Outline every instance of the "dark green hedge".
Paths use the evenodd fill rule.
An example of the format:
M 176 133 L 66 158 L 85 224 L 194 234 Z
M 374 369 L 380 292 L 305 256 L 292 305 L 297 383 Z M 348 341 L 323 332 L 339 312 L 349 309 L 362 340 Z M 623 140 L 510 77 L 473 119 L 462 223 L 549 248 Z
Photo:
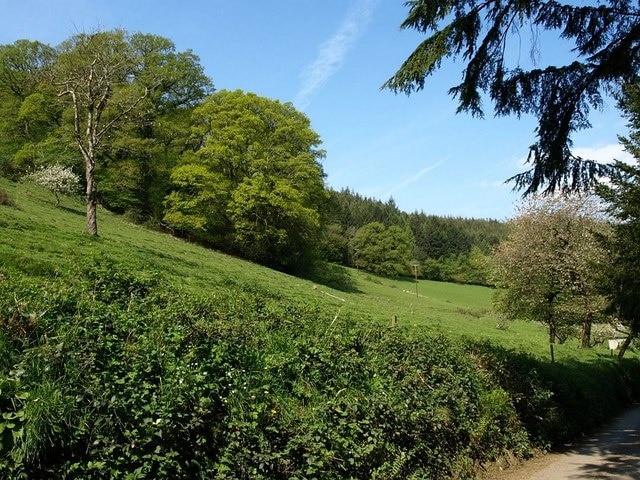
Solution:
M 316 308 L 294 307 L 248 287 L 236 290 L 223 289 L 204 299 L 177 293 L 156 274 L 141 275 L 105 260 L 79 270 L 73 281 L 53 280 L 46 283 L 5 275 L 0 282 L 0 478 L 129 479 L 139 478 L 342 479 L 473 478 L 480 464 L 509 452 L 526 456 L 533 440 L 537 443 L 549 442 L 577 403 L 595 392 L 587 391 L 581 397 L 567 393 L 596 371 L 587 371 L 567 388 L 555 380 L 562 377 L 559 366 L 544 371 L 533 359 L 487 345 L 457 344 L 446 338 L 423 336 L 409 331 L 327 316 Z M 616 386 L 621 401 L 633 394 Z

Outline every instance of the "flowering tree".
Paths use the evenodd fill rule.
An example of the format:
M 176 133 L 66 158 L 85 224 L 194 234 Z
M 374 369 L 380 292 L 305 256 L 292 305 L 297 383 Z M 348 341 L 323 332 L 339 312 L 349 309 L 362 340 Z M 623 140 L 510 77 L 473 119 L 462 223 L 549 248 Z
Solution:
M 60 204 L 60 195 L 78 193 L 80 185 L 80 178 L 75 174 L 70 167 L 66 167 L 59 165 L 46 166 L 28 175 L 26 179 L 53 192 L 56 198 L 56 205 Z
M 496 310 L 509 318 L 517 318 L 541 322 L 548 327 L 552 357 L 555 338 L 563 339 L 563 331 L 582 324 L 581 344 L 584 348 L 590 346 L 591 324 L 600 317 L 604 309 L 604 300 L 596 288 L 599 279 L 597 265 L 602 265 L 606 259 L 606 253 L 597 238 L 607 234 L 606 226 L 597 216 L 598 207 L 591 199 L 583 197 L 548 196 L 544 197 L 532 197 L 522 205 L 519 214 L 511 223 L 511 232 L 495 251 L 496 281 L 498 288 L 495 299 Z

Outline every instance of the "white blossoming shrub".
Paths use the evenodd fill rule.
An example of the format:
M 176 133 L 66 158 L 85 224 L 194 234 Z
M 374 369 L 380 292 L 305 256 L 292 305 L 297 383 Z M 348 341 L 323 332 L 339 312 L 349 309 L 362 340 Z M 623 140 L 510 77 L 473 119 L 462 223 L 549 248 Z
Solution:
M 59 165 L 46 166 L 26 176 L 27 180 L 46 188 L 54 193 L 56 200 L 56 204 L 59 205 L 60 199 L 59 195 L 70 194 L 74 194 L 78 192 L 80 185 L 80 178 L 72 171 L 71 167 L 66 167 Z

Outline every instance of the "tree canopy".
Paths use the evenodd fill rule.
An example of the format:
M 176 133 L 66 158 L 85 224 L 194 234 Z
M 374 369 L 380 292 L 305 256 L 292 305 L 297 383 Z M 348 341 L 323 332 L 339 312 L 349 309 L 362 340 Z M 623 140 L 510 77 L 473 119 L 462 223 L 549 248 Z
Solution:
M 409 274 L 411 257 L 414 246 L 414 237 L 408 228 L 404 229 L 396 225 L 385 227 L 381 222 L 372 222 L 358 229 L 352 241 L 352 246 L 355 266 L 377 274 L 390 277 Z
M 495 253 L 496 277 L 497 290 L 495 300 L 496 309 L 508 318 L 517 318 L 542 322 L 549 328 L 549 340 L 552 345 L 558 337 L 562 339 L 575 326 L 582 325 L 582 346 L 589 347 L 591 326 L 604 309 L 604 301 L 597 288 L 599 277 L 597 266 L 604 264 L 605 252 L 598 240 L 598 234 L 604 235 L 606 231 L 604 223 L 598 219 L 596 206 L 590 199 L 581 197 L 548 196 L 541 198 L 532 198 L 522 206 L 519 214 L 512 222 L 511 232 L 506 240 L 500 244 Z
M 161 37 L 141 34 L 130 35 L 122 30 L 85 34 L 78 34 L 61 43 L 52 70 L 52 83 L 57 90 L 58 98 L 67 99 L 72 113 L 71 121 L 74 140 L 82 155 L 85 165 L 87 216 L 87 232 L 92 235 L 97 235 L 96 207 L 98 203 L 98 191 L 96 177 L 96 166 L 109 136 L 113 134 L 122 124 L 148 121 L 151 111 L 170 105 L 176 106 L 193 104 L 204 97 L 211 87 L 211 83 L 197 63 L 198 59 L 189 52 L 185 54 L 175 54 L 173 43 Z
M 412 273 L 406 270 L 409 260 L 420 262 L 419 275 L 423 278 L 464 283 L 490 284 L 487 265 L 491 251 L 507 234 L 506 224 L 497 220 L 441 217 L 420 212 L 407 213 L 400 210 L 391 198 L 386 202 L 362 196 L 347 189 L 339 191 L 330 190 L 329 211 L 322 241 L 322 251 L 326 260 L 354 267 L 369 269 L 377 266 L 381 261 L 380 257 L 364 266 L 363 259 L 357 260 L 353 242 L 358 231 L 368 224 L 378 223 L 386 228 L 368 229 L 368 234 L 376 244 L 388 236 L 387 229 L 394 225 L 403 231 L 407 230 L 412 238 L 413 252 L 409 252 L 407 259 L 403 260 L 400 270 L 405 274 Z M 377 239 L 378 234 L 383 238 Z
M 55 128 L 60 125 L 62 109 L 58 103 L 52 90 L 42 87 L 47 84 L 46 75 L 55 58 L 55 49 L 37 41 L 19 40 L 12 44 L 0 46 L 0 174 L 13 176 L 19 171 L 31 167 L 51 150 L 51 143 L 48 139 L 51 127 Z M 56 155 L 59 162 L 63 155 Z
M 166 184 L 157 172 L 172 168 L 179 153 L 185 141 L 177 139 L 189 132 L 183 111 L 192 108 L 213 90 L 211 80 L 205 75 L 197 57 L 190 51 L 176 53 L 174 43 L 163 37 L 117 30 L 75 34 L 55 48 L 40 43 L 23 40 L 0 47 L 0 173 L 16 176 L 45 165 L 55 163 L 83 170 L 87 209 L 87 232 L 97 235 L 96 206 L 101 202 L 114 210 L 125 211 L 133 208 L 158 217 Z M 104 182 L 104 192 L 98 192 L 98 181 Z
M 283 103 L 238 90 L 217 92 L 193 112 L 193 137 L 197 147 L 172 173 L 173 188 L 166 200 L 165 221 L 173 227 L 208 243 L 240 253 L 247 258 L 281 268 L 298 268 L 313 248 L 321 228 L 321 213 L 327 198 L 322 167 L 319 161 L 325 153 L 319 149 L 320 138 L 310 127 L 308 118 L 288 103 Z
M 640 9 L 636 3 L 623 0 L 604 0 L 589 5 L 543 0 L 411 0 L 406 2 L 410 12 L 402 24 L 402 28 L 412 28 L 429 35 L 382 87 L 408 94 L 425 87 L 427 77 L 436 72 L 445 58 L 461 58 L 465 66 L 461 82 L 448 91 L 459 100 L 458 111 L 484 116 L 483 94 L 489 96 L 498 116 L 531 114 L 537 118 L 536 141 L 530 148 L 529 159 L 530 169 L 512 178 L 516 187 L 528 194 L 541 190 L 552 192 L 556 190 L 573 191 L 589 188 L 598 176 L 607 172 L 609 168 L 590 159 L 581 158 L 572 152 L 572 132 L 590 127 L 589 111 L 603 106 L 603 94 L 618 92 L 622 84 L 635 80 L 640 63 Z M 506 53 L 509 38 L 514 35 L 519 43 L 526 31 L 530 32 L 533 52 L 541 48 L 538 35 L 545 30 L 556 31 L 559 37 L 573 44 L 575 60 L 563 65 L 523 68 L 520 62 L 510 66 Z

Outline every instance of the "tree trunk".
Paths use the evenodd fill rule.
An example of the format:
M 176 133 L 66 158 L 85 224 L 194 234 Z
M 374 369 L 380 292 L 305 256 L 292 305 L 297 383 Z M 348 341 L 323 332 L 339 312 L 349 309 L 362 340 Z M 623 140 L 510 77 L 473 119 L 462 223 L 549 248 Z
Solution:
M 629 347 L 633 339 L 638 336 L 639 330 L 636 322 L 634 321 L 631 326 L 631 330 L 629 334 L 623 343 L 621 347 L 617 358 L 621 361 L 626 351 Z
M 581 346 L 583 348 L 591 348 L 590 342 L 592 323 L 592 313 L 588 312 L 585 317 L 582 327 Z
M 630 333 L 622 344 L 620 348 L 620 350 L 618 354 L 618 360 L 622 360 L 623 357 L 631 342 L 634 335 Z
M 86 160 L 86 207 L 87 211 L 86 218 L 86 229 L 88 234 L 92 236 L 98 236 L 97 217 L 97 205 L 98 201 L 97 192 L 97 185 L 94 176 L 94 166 L 92 161 Z
M 549 338 L 550 350 L 551 362 L 554 363 L 555 361 L 554 350 L 554 346 L 556 335 L 556 329 L 554 324 L 550 322 L 549 327 Z

